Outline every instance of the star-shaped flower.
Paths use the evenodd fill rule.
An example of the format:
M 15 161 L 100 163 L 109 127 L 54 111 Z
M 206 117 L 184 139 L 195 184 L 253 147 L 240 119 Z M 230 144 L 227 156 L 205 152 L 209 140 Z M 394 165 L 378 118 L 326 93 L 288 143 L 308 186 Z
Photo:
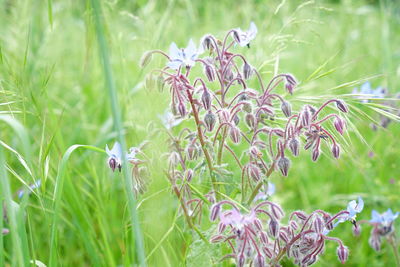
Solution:
M 383 224 L 381 225 L 387 226 L 391 225 L 394 220 L 398 217 L 399 213 L 400 212 L 393 213 L 391 209 L 389 208 L 387 211 L 381 214 L 379 214 L 376 210 L 372 210 L 372 219 L 369 221 L 372 223 Z
M 181 67 L 185 67 L 189 68 L 194 66 L 195 62 L 199 55 L 201 51 L 197 49 L 197 48 L 192 39 L 189 42 L 187 47 L 179 49 L 175 43 L 170 44 L 170 50 L 169 54 L 170 60 L 167 64 L 168 67 L 175 70 L 179 69 Z
M 250 43 L 256 36 L 258 31 L 256 26 L 254 22 L 251 22 L 250 25 L 249 29 L 247 31 L 243 31 L 239 28 L 234 31 L 234 35 L 235 39 L 241 47 L 248 46 L 249 48 Z

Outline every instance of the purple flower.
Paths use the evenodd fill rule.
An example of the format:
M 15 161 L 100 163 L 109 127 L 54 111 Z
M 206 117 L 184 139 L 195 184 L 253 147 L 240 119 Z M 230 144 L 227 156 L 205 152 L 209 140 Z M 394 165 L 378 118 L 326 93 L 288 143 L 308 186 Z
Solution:
M 379 214 L 376 210 L 372 210 L 372 219 L 369 221 L 372 223 L 383 224 L 381 225 L 387 226 L 391 225 L 396 218 L 398 217 L 399 213 L 400 212 L 393 213 L 391 209 L 389 208 L 387 211 L 381 214 Z
M 170 44 L 170 53 L 169 51 L 170 62 L 167 63 L 167 66 L 172 69 L 176 70 L 183 66 L 189 68 L 194 66 L 196 60 L 201 52 L 201 51 L 197 49 L 195 44 L 194 44 L 193 40 L 190 40 L 187 47 L 185 48 L 179 49 L 175 43 Z
M 236 40 L 239 44 L 241 47 L 248 46 L 249 46 L 250 42 L 256 37 L 258 31 L 256 26 L 254 22 L 251 22 L 250 25 L 249 29 L 247 31 L 243 31 L 239 28 L 235 30 Z
M 117 167 L 121 172 L 122 162 L 122 150 L 121 146 L 119 142 L 115 142 L 115 143 L 112 149 L 110 150 L 107 144 L 106 147 L 106 153 L 107 153 L 109 157 L 108 162 L 109 166 L 114 172 Z
M 7 235 L 9 233 L 9 229 L 5 228 L 3 228 L 2 231 L 2 235 Z

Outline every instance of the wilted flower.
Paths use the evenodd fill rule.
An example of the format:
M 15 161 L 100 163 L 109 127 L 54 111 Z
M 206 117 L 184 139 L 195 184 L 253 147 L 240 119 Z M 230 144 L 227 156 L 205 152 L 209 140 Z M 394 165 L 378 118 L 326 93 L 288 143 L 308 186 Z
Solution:
M 233 34 L 235 39 L 239 44 L 239 45 L 243 47 L 245 46 L 249 46 L 251 41 L 256 37 L 258 31 L 256 26 L 254 22 L 251 22 L 250 25 L 249 29 L 247 31 L 243 31 L 239 28 L 235 30 Z
M 199 51 L 193 41 L 194 40 L 190 40 L 188 46 L 185 48 L 179 49 L 175 43 L 170 44 L 170 52 L 169 54 L 170 60 L 167 64 L 168 67 L 172 69 L 178 69 L 183 66 L 189 68 L 194 66 L 195 62 L 199 55 Z

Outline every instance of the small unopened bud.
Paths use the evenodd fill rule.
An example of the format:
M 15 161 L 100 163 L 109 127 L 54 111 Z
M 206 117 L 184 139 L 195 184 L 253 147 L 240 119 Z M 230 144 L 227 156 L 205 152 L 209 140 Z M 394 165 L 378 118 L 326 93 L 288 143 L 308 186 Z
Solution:
M 331 148 L 332 153 L 335 158 L 339 158 L 340 154 L 340 146 L 336 143 L 335 142 L 332 146 L 332 150 Z
M 110 158 L 108 162 L 109 166 L 112 170 L 114 172 L 117 166 L 117 162 L 116 162 L 115 158 Z
M 222 222 L 221 221 L 218 225 L 218 232 L 221 233 L 226 229 L 226 224 Z
M 353 224 L 352 231 L 354 236 L 359 236 L 361 232 L 361 226 L 359 224 L 355 224 L 354 226 Z
M 320 217 L 316 217 L 313 223 L 313 227 L 314 227 L 316 233 L 321 233 L 323 229 L 324 225 L 323 221 Z
M 148 65 L 149 61 L 150 62 L 152 58 L 152 51 L 148 51 L 146 52 L 142 55 L 142 56 L 140 60 L 140 67 L 143 68 Z
M 211 221 L 215 221 L 217 218 L 220 212 L 220 206 L 217 202 L 217 204 L 214 204 L 211 209 L 210 218 Z
M 255 164 L 250 164 L 249 167 L 249 172 L 250 176 L 253 180 L 257 182 L 258 181 L 261 179 L 261 171 L 259 167 Z
M 285 243 L 288 243 L 289 239 L 287 235 L 284 231 L 280 231 L 279 234 L 279 239 L 283 240 Z
M 334 125 L 337 131 L 342 135 L 344 131 L 345 127 L 345 123 L 343 119 L 339 117 L 335 117 L 334 121 Z
M 381 241 L 380 237 L 376 234 L 372 234 L 369 239 L 369 244 L 375 251 L 379 252 L 381 249 Z
M 186 108 L 184 104 L 185 103 L 180 102 L 178 106 L 178 110 L 180 115 L 182 116 L 180 117 L 184 117 L 186 114 Z
M 205 50 L 209 50 L 213 49 L 214 45 L 213 47 L 213 43 L 212 40 L 210 36 L 204 36 L 202 39 L 202 45 L 204 49 Z
M 255 118 L 253 114 L 252 113 L 248 113 L 247 115 L 246 113 L 245 120 L 246 124 L 250 127 L 249 128 L 253 129 L 255 125 Z
M 292 75 L 288 74 L 285 76 L 286 80 L 285 87 L 291 95 L 292 93 L 293 95 L 293 91 L 295 87 L 297 84 L 296 80 L 295 79 Z
M 290 166 L 291 163 L 289 159 L 285 157 L 280 157 L 277 164 L 279 169 L 284 177 L 288 176 L 288 173 Z
M 299 146 L 300 144 L 297 138 L 292 138 L 289 142 L 289 147 L 294 156 L 298 156 L 299 154 Z
M 337 250 L 337 255 L 341 263 L 343 264 L 347 261 L 349 253 L 349 251 L 347 247 L 342 245 L 340 245 Z
M 290 117 L 291 115 L 291 106 L 289 102 L 285 101 L 283 101 L 281 105 L 281 109 L 283 113 L 286 117 Z
M 185 173 L 185 178 L 187 182 L 191 182 L 194 173 L 192 169 L 187 169 Z
M 198 154 L 198 150 L 196 145 L 192 143 L 190 143 L 186 148 L 186 153 L 190 161 L 191 160 L 195 160 L 197 158 Z
M 229 132 L 231 140 L 236 144 L 240 142 L 241 139 L 239 127 L 238 129 L 236 126 L 232 126 L 231 128 L 230 126 L 230 130 Z
M 179 154 L 177 152 L 173 151 L 169 156 L 168 160 L 170 165 L 175 166 L 179 163 L 180 159 Z
M 253 69 L 251 65 L 246 62 L 247 63 L 244 63 L 243 67 L 243 71 L 244 77 L 246 80 L 249 79 L 252 74 Z
M 289 225 L 293 230 L 297 230 L 298 228 L 298 223 L 296 221 L 292 220 L 293 221 L 290 221 Z
M 269 232 L 272 237 L 276 238 L 278 236 L 279 230 L 279 224 L 277 220 L 273 219 L 271 219 L 269 223 Z
M 266 232 L 262 231 L 260 233 L 260 239 L 263 244 L 268 244 L 268 236 Z
M 262 228 L 262 224 L 260 220 L 256 218 L 254 221 L 254 226 L 260 231 L 262 231 L 263 227 Z
M 204 119 L 204 123 L 208 131 L 212 131 L 214 128 L 216 122 L 216 118 L 214 114 L 212 112 L 208 112 L 205 116 Z
M 9 229 L 5 228 L 3 228 L 2 231 L 2 235 L 7 235 L 9 233 Z
M 269 259 L 270 257 L 270 260 L 273 256 L 273 255 L 270 249 L 265 246 L 264 245 L 262 249 L 264 253 Z
M 240 121 L 240 120 L 239 116 L 235 114 L 233 118 L 233 121 L 235 125 L 238 125 Z
M 246 259 L 244 253 L 242 253 L 238 255 L 237 260 L 237 267 L 243 267 L 245 263 Z
M 204 69 L 204 71 L 208 80 L 211 82 L 213 82 L 215 80 L 215 76 L 213 68 L 209 65 L 206 65 Z
M 249 150 L 252 157 L 257 158 L 262 157 L 262 153 L 258 148 L 257 146 L 251 146 Z
M 234 40 L 238 43 L 240 43 L 240 35 L 238 31 L 237 30 L 233 30 L 233 34 L 232 32 Z
M 304 109 L 302 113 L 301 114 L 301 125 L 304 127 L 308 126 L 310 124 L 311 120 L 311 115 L 308 109 Z
M 221 235 L 216 235 L 212 237 L 211 236 L 210 242 L 213 243 L 219 243 L 225 240 L 225 237 Z
M 202 101 L 203 107 L 207 110 L 209 110 L 211 106 L 211 101 L 212 99 L 210 94 L 208 90 L 204 88 L 202 96 Z
M 347 113 L 349 110 L 347 106 L 344 101 L 339 99 L 339 100 L 336 101 L 337 108 L 341 111 L 345 113 Z
M 312 161 L 315 161 L 313 162 L 317 161 L 320 155 L 320 151 L 319 147 L 315 147 L 317 148 L 313 149 L 312 156 Z
M 264 256 L 260 253 L 258 253 L 255 257 L 253 261 L 253 266 L 256 267 L 265 267 L 265 261 Z

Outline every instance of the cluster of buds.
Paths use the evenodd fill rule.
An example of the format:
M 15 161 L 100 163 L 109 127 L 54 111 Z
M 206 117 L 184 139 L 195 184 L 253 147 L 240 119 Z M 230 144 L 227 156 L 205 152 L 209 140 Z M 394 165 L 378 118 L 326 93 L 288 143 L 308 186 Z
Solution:
M 343 263 L 347 260 L 349 253 L 348 249 L 339 238 L 329 236 L 330 232 L 341 222 L 349 220 L 356 226 L 355 213 L 362 211 L 362 200 L 358 202 L 353 201 L 349 203 L 347 210 L 343 210 L 334 215 L 332 215 L 322 210 L 317 210 L 308 215 L 302 211 L 295 211 L 290 214 L 287 225 L 282 224 L 281 220 L 284 216 L 282 208 L 277 204 L 270 201 L 263 201 L 253 207 L 249 212 L 242 214 L 237 204 L 230 201 L 223 200 L 213 205 L 210 212 L 210 219 L 219 221 L 217 233 L 211 237 L 211 243 L 217 243 L 226 242 L 233 252 L 224 256 L 221 260 L 234 258 L 238 267 L 246 265 L 259 267 L 268 266 L 276 266 L 281 260 L 285 256 L 292 259 L 294 263 L 303 266 L 309 266 L 316 262 L 319 256 L 324 252 L 325 246 L 325 241 L 332 241 L 338 243 L 337 254 L 340 262 Z M 231 209 L 223 210 L 223 206 L 229 205 Z M 356 202 L 356 206 L 352 205 Z
M 232 239 L 236 239 L 236 247 L 232 246 L 240 267 L 249 259 L 256 266 L 264 266 L 265 261 L 276 261 L 284 246 L 290 255 L 300 262 L 306 261 L 301 256 L 314 258 L 323 251 L 295 252 L 297 242 L 310 238 L 310 228 L 316 219 L 327 215 L 313 214 L 303 222 L 304 229 L 297 234 L 291 227 L 301 227 L 301 222 L 294 221 L 286 227 L 279 225 L 283 214 L 279 205 L 268 202 L 260 203 L 246 215 L 242 215 L 236 205 L 228 201 L 221 200 L 220 179 L 240 170 L 242 203 L 250 205 L 264 196 L 266 180 L 275 170 L 288 177 L 291 162 L 287 154 L 298 156 L 303 145 L 305 150 L 312 150 L 311 157 L 314 162 L 320 157 L 322 142 L 328 143 L 333 156 L 338 159 L 340 152 L 340 147 L 334 135 L 325 124 L 331 123 L 339 134 L 343 134 L 346 129 L 346 121 L 340 114 L 349 112 L 347 106 L 340 98 L 327 101 L 320 106 L 305 105 L 297 112 L 292 109 L 292 105 L 283 97 L 288 94 L 293 94 L 298 83 L 292 74 L 277 74 L 265 84 L 261 75 L 243 55 L 234 51 L 235 46 L 248 47 L 257 34 L 257 26 L 252 22 L 248 30 L 231 29 L 221 41 L 211 34 L 204 35 L 198 47 L 191 39 L 186 48 L 179 48 L 175 43 L 171 44 L 169 54 L 159 50 L 146 52 L 141 61 L 143 67 L 149 62 L 153 54 L 160 54 L 168 60 L 165 67 L 151 72 L 148 77 L 157 76 L 162 88 L 168 87 L 171 95 L 170 110 L 162 118 L 165 127 L 170 138 L 171 151 L 168 155 L 168 167 L 167 176 L 174 192 L 180 201 L 185 216 L 190 227 L 194 227 L 195 217 L 198 216 L 201 224 L 202 207 L 213 204 L 212 215 L 213 220 L 220 216 L 220 233 L 214 241 L 218 240 L 227 226 L 233 227 L 233 235 L 226 240 L 230 245 Z M 205 173 L 209 174 L 212 188 L 204 193 L 197 189 L 193 182 L 201 183 Z M 320 231 L 313 229 L 317 238 L 315 242 L 321 248 L 323 241 L 327 239 L 323 233 L 327 221 L 323 221 Z M 263 229 L 262 220 L 257 218 L 260 215 L 269 217 L 267 233 Z M 177 133 L 173 129 L 185 120 L 192 123 Z M 234 208 L 224 213 L 219 212 L 222 204 L 229 204 Z M 327 114 L 326 109 L 332 103 L 339 111 Z M 339 248 L 341 259 L 345 259 L 345 246 Z M 195 66 L 201 66 L 203 75 L 197 76 Z M 236 147 L 239 144 L 246 149 L 239 155 Z M 340 217 L 331 216 L 330 224 L 335 220 L 344 219 Z M 258 83 L 257 89 L 249 88 L 250 83 Z M 229 162 L 235 162 L 235 166 L 229 166 L 225 157 L 230 157 Z M 277 91 L 281 85 L 283 92 Z M 296 237 L 293 243 L 289 241 Z
M 393 246 L 397 249 L 396 238 L 394 226 L 394 221 L 398 216 L 400 212 L 393 213 L 391 209 L 389 209 L 381 214 L 374 210 L 372 210 L 372 217 L 370 221 L 365 220 L 361 220 L 358 224 L 368 224 L 372 226 L 371 235 L 370 233 L 369 243 L 372 248 L 376 251 L 380 251 L 381 249 L 382 239 L 386 239 Z M 360 235 L 361 230 L 361 226 L 352 228 L 355 235 Z
M 146 165 L 146 160 L 139 157 L 146 158 L 146 156 L 142 151 L 147 142 L 146 140 L 137 147 L 130 147 L 129 152 L 123 153 L 121 146 L 119 142 L 115 142 L 115 143 L 112 149 L 109 149 L 108 145 L 106 145 L 106 152 L 108 156 L 107 162 L 110 169 L 114 172 L 115 170 L 122 171 L 123 157 L 125 157 L 126 162 L 128 162 L 132 165 L 131 172 L 133 182 L 133 186 L 132 190 L 137 194 L 142 194 L 146 191 L 147 185 L 149 181 L 148 169 Z

